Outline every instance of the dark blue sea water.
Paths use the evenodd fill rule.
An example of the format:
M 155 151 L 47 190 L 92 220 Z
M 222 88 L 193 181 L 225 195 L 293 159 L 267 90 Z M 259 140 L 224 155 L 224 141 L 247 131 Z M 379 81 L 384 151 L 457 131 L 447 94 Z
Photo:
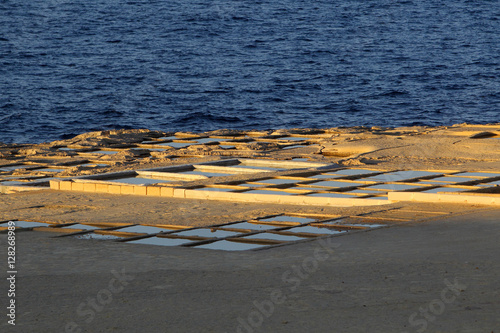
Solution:
M 284 0 L 262 1 L 197 0 L 139 1 L 111 0 L 1 0 L 0 5 L 0 142 L 39 142 L 66 138 L 86 131 L 117 128 L 202 131 L 220 128 L 251 129 L 369 125 L 393 126 L 410 125 L 447 125 L 464 122 L 481 123 L 500 121 L 500 1 L 388 0 Z

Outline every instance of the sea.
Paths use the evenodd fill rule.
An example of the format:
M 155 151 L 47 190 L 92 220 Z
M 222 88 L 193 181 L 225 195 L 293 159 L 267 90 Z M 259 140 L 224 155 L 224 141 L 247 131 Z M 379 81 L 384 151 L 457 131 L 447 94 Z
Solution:
M 328 128 L 342 126 L 386 126 L 441 125 L 500 122 L 500 0 L 283 0 L 211 0 L 1 0 L 0 5 L 0 143 L 37 143 L 68 138 L 87 131 L 139 128 L 167 131 L 205 131 L 221 129 Z

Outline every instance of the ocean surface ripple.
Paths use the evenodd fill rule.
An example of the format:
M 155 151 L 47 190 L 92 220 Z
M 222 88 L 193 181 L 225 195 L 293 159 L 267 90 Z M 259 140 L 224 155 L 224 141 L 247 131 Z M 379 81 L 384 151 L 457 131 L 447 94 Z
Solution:
M 40 142 L 67 138 L 86 131 L 120 128 L 145 128 L 169 131 L 206 131 L 220 128 L 251 129 L 310 127 L 320 128 L 363 125 L 396 126 L 500 122 L 500 1 L 390 0 L 363 1 L 359 0 L 329 1 L 284 0 L 268 1 L 242 0 L 180 0 L 156 1 L 94 0 L 5 0 L 0 2 L 0 142 Z

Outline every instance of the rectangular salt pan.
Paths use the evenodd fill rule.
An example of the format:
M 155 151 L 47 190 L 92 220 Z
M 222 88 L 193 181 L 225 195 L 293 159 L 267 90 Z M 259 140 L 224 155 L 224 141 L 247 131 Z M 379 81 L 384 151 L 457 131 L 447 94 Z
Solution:
M 293 146 L 288 146 L 281 148 L 284 150 L 299 148 L 301 148 L 305 146 L 297 145 L 291 145 Z
M 313 192 L 314 191 L 324 191 L 325 189 L 326 188 L 316 187 L 306 187 L 299 186 L 295 187 L 287 188 L 287 190 L 297 190 Z
M 105 164 L 100 164 L 89 163 L 85 164 L 81 164 L 80 166 L 85 167 L 106 167 L 109 165 Z
M 372 195 L 380 194 L 380 191 L 375 190 L 361 189 L 355 189 L 357 190 L 347 191 L 346 194 L 354 193 L 363 194 L 374 194 Z
M 109 155 L 116 154 L 119 152 L 117 151 L 112 151 L 102 150 L 98 150 L 96 151 L 92 151 L 88 153 L 97 154 L 104 154 Z
M 157 145 L 162 146 L 168 146 L 174 148 L 182 148 L 187 147 L 191 145 L 197 144 L 196 142 L 188 143 L 170 142 L 166 143 L 161 143 Z
M 179 140 L 179 138 L 174 136 L 169 136 L 167 137 L 161 137 L 157 139 L 159 140 Z
M 276 171 L 278 170 L 282 170 L 282 169 L 271 167 L 260 166 L 256 166 L 240 164 L 238 165 L 232 165 L 227 167 L 247 168 L 250 169 L 268 170 Z
M 186 171 L 181 173 L 185 174 L 200 175 L 207 177 L 211 177 L 228 176 L 232 175 L 234 174 L 222 173 L 211 172 L 193 171 Z
M 229 228 L 249 230 L 261 231 L 266 230 L 270 230 L 278 228 L 281 226 L 277 226 L 265 224 L 258 224 L 246 222 L 242 222 L 238 223 L 222 226 L 219 228 Z
M 334 225 L 336 224 L 344 226 L 363 227 L 371 228 L 375 228 L 384 226 L 386 225 L 378 224 L 359 224 L 345 223 L 341 223 L 346 220 L 344 219 L 340 219 L 338 220 L 326 222 L 321 222 L 324 224 L 330 224 Z
M 484 178 L 496 177 L 500 177 L 500 173 L 493 173 L 475 172 L 464 172 L 462 173 L 454 174 L 453 176 L 475 177 Z
M 264 239 L 268 240 L 285 241 L 294 241 L 306 239 L 303 237 L 295 236 L 291 236 L 279 234 L 270 233 L 264 232 L 265 233 L 256 234 L 248 236 L 243 237 L 245 238 L 252 239 Z
M 172 229 L 169 229 L 151 226 L 135 225 L 137 226 L 132 226 L 118 229 L 116 230 L 120 232 L 141 233 L 154 234 L 166 231 L 172 231 Z
M 290 222 L 307 223 L 317 221 L 316 219 L 307 218 L 303 217 L 298 217 L 292 216 L 283 215 L 279 216 L 262 219 L 259 219 L 259 221 L 268 222 L 278 221 L 281 222 Z
M 206 228 L 199 228 L 201 229 L 196 229 L 183 231 L 175 233 L 175 235 L 186 236 L 195 236 L 211 238 L 221 238 L 225 237 L 241 235 L 241 233 L 231 231 L 221 230 L 214 230 Z
M 499 181 L 489 182 L 481 184 L 481 185 L 494 186 L 500 185 L 500 179 Z
M 338 234 L 346 232 L 345 230 L 337 230 L 332 228 L 324 227 L 304 226 L 299 226 L 301 227 L 296 227 L 289 229 L 283 231 L 290 232 L 302 233 L 323 234 Z
M 478 180 L 478 179 L 463 177 L 459 177 L 453 176 L 449 177 L 443 176 L 445 177 L 441 177 L 430 179 L 428 179 L 427 182 L 438 182 L 455 183 L 468 182 Z
M 196 142 L 200 144 L 210 143 L 219 142 L 223 142 L 228 140 L 229 139 L 224 139 L 208 138 L 204 138 L 202 139 L 196 139 Z
M 53 225 L 55 224 L 51 224 L 42 222 L 38 222 L 20 221 L 14 221 L 14 226 L 20 228 L 24 228 L 43 227 L 48 227 Z M 2 224 L 2 226 L 6 226 L 7 225 L 6 223 L 8 222 L 6 222 Z
M 185 239 L 172 238 L 158 237 L 146 237 L 148 238 L 144 238 L 135 240 L 127 241 L 127 243 L 138 244 L 156 245 L 161 246 L 177 246 L 193 242 L 193 240 Z
M 367 189 L 377 189 L 391 191 L 398 191 L 412 189 L 420 188 L 420 186 L 411 185 L 401 184 L 378 184 L 380 185 L 376 185 L 368 186 Z
M 15 181 L 0 181 L 1 186 L 2 185 L 9 186 L 25 185 L 29 184 L 27 182 Z
M 308 178 L 319 179 L 330 179 L 342 177 L 342 175 L 326 174 L 320 174 L 313 176 L 312 176 Z
M 13 171 L 19 169 L 25 168 L 29 166 L 27 165 L 15 165 L 13 166 L 8 166 L 0 167 L 0 171 Z
M 335 187 L 339 188 L 346 187 L 352 187 L 357 186 L 364 185 L 364 183 L 354 182 L 349 182 L 331 181 L 318 181 L 320 182 L 315 182 L 308 185 L 316 186 L 329 187 Z
M 65 226 L 60 228 L 69 229 L 75 229 L 90 230 L 94 230 L 99 229 L 101 228 L 89 225 L 79 224 L 73 224 L 75 225 Z
M 405 180 L 434 175 L 440 175 L 432 172 L 420 171 L 397 171 L 399 172 L 394 172 L 382 174 L 375 176 L 365 178 L 365 180 L 370 181 L 377 181 L 392 182 Z

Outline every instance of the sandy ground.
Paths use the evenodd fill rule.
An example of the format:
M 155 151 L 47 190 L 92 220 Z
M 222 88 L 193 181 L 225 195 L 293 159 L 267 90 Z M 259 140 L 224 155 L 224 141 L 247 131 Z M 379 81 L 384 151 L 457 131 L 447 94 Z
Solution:
M 18 309 L 16 327 L 9 326 L 6 316 L 0 323 L 0 331 L 5 332 L 339 332 L 422 332 L 479 333 L 500 331 L 499 265 L 500 247 L 498 241 L 499 228 L 499 209 L 435 220 L 427 223 L 408 224 L 254 252 L 227 252 L 58 238 L 49 238 L 53 234 L 41 232 L 20 232 L 17 236 L 18 275 L 16 280 Z M 6 248 L 6 235 L 0 235 L 0 247 Z M 3 278 L 0 287 L 5 293 L 9 286 Z M 0 260 L 0 269 L 5 272 L 6 260 Z

